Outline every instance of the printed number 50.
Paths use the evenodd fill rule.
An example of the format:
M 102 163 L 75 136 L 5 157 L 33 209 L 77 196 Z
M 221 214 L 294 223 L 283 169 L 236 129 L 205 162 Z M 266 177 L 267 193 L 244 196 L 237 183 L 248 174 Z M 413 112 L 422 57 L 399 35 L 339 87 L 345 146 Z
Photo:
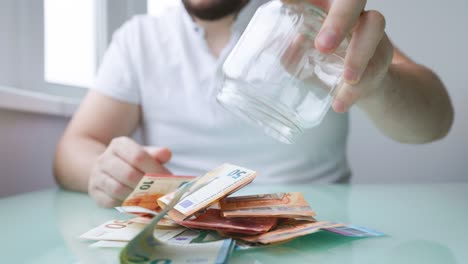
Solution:
M 247 173 L 246 171 L 242 171 L 238 169 L 232 171 L 227 175 L 230 176 L 234 179 L 236 179 L 246 174 Z

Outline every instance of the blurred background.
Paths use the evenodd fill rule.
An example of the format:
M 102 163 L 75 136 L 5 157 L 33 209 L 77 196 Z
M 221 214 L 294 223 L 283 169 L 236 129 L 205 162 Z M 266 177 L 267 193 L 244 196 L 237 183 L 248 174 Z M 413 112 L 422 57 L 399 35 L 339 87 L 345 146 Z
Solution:
M 155 14 L 161 10 L 161 6 L 175 0 L 0 0 L 0 197 L 31 191 L 53 186 L 52 163 L 55 146 L 66 125 L 87 89 L 92 83 L 93 77 L 113 33 L 123 22 L 136 14 Z M 441 1 L 431 0 L 400 0 L 386 1 L 368 0 L 368 9 L 377 9 L 387 17 L 387 33 L 400 49 L 416 61 L 436 71 L 447 86 L 455 108 L 455 122 L 449 135 L 440 141 L 424 145 L 404 145 L 386 138 L 370 123 L 358 108 L 351 111 L 351 131 L 349 139 L 348 156 L 353 172 L 352 183 L 424 183 L 468 181 L 468 106 L 465 102 L 468 97 L 468 31 L 466 27 L 468 23 L 468 0 Z

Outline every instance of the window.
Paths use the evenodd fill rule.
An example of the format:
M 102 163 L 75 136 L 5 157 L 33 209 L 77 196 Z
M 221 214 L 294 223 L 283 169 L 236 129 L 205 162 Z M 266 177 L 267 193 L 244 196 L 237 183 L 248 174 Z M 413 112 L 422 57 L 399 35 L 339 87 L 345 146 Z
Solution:
M 92 83 L 102 57 L 108 45 L 114 31 L 135 14 L 147 13 L 148 0 L 37 0 L 33 1 L 1 0 L 0 5 L 0 71 L 0 84 L 14 88 L 80 99 L 86 92 L 85 87 L 89 87 Z
M 92 85 L 93 80 L 97 66 L 96 19 L 96 9 L 95 0 L 44 0 L 44 78 L 46 82 L 82 87 L 88 87 Z

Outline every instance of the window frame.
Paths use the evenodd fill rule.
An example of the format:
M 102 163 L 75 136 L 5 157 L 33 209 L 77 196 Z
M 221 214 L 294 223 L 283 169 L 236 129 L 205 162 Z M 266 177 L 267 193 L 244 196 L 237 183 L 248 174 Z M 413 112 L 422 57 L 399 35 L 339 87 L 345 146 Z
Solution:
M 18 65 L 15 71 L 17 74 L 17 83 L 15 88 L 76 99 L 80 99 L 87 93 L 88 89 L 83 87 L 47 82 L 45 78 L 44 20 L 44 0 L 31 1 L 19 1 L 14 6 L 14 12 L 18 14 L 18 35 L 17 35 L 19 46 L 17 51 Z M 147 0 L 95 0 L 96 8 L 96 58 L 97 68 L 99 67 L 101 60 L 112 38 L 113 32 L 134 15 L 146 13 L 147 9 Z

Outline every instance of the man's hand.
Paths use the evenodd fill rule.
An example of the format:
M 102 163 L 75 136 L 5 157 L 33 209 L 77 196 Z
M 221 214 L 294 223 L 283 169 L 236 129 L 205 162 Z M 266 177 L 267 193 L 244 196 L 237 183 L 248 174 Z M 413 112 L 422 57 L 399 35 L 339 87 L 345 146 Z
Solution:
M 383 15 L 377 11 L 364 11 L 366 0 L 336 0 L 330 1 L 308 0 L 312 3 L 320 6 L 324 8 L 328 11 L 328 15 L 318 35 L 315 40 L 315 44 L 319 51 L 326 53 L 330 53 L 334 51 L 348 34 L 352 32 L 352 37 L 346 55 L 343 76 L 345 83 L 338 92 L 333 104 L 333 109 L 338 112 L 345 112 L 356 102 L 373 94 L 380 87 L 392 61 L 393 55 L 393 47 L 385 33 L 385 19 Z
M 331 1 L 309 0 L 312 3 L 324 8 L 328 11 L 328 15 L 324 22 L 320 31 L 315 40 L 315 45 L 319 51 L 326 53 L 330 53 L 334 51 L 348 34 L 352 32 L 352 37 L 346 55 L 343 76 L 345 83 L 339 90 L 333 103 L 333 109 L 337 112 L 346 112 L 355 103 L 360 99 L 363 99 L 373 94 L 379 89 L 392 61 L 394 49 L 393 46 L 385 33 L 385 19 L 383 15 L 377 11 L 364 11 L 366 4 L 366 0 L 337 0 Z
M 366 0 L 306 0 L 326 10 L 328 14 L 315 40 L 315 45 L 320 52 L 327 53 L 333 52 L 350 32 L 352 37 L 346 53 L 343 77 L 345 83 L 338 91 L 332 106 L 336 112 L 346 112 L 353 104 L 357 104 L 383 133 L 396 140 L 409 143 L 420 143 L 429 142 L 444 137 L 449 131 L 453 118 L 453 109 L 447 92 L 441 80 L 430 69 L 415 63 L 393 46 L 385 32 L 385 17 L 377 11 L 365 11 Z
M 126 137 L 120 137 L 112 140 L 108 147 L 99 157 L 94 164 L 89 178 L 88 191 L 89 195 L 96 200 L 99 205 L 106 207 L 111 207 L 119 205 L 133 190 L 139 181 L 145 173 L 164 173 L 171 174 L 163 165 L 171 159 L 171 152 L 166 148 L 143 147 L 139 145 L 131 139 Z
M 321 53 L 332 53 L 350 33 L 352 37 L 346 53 L 343 77 L 345 84 L 339 89 L 332 106 L 336 112 L 345 112 L 360 99 L 363 99 L 374 94 L 379 89 L 392 61 L 394 49 L 385 32 L 385 19 L 383 15 L 377 11 L 364 11 L 366 0 L 282 0 L 285 2 L 291 3 L 303 1 L 307 1 L 325 10 L 328 14 L 318 34 L 315 39 L 315 46 Z M 290 60 L 298 59 L 291 55 Z

